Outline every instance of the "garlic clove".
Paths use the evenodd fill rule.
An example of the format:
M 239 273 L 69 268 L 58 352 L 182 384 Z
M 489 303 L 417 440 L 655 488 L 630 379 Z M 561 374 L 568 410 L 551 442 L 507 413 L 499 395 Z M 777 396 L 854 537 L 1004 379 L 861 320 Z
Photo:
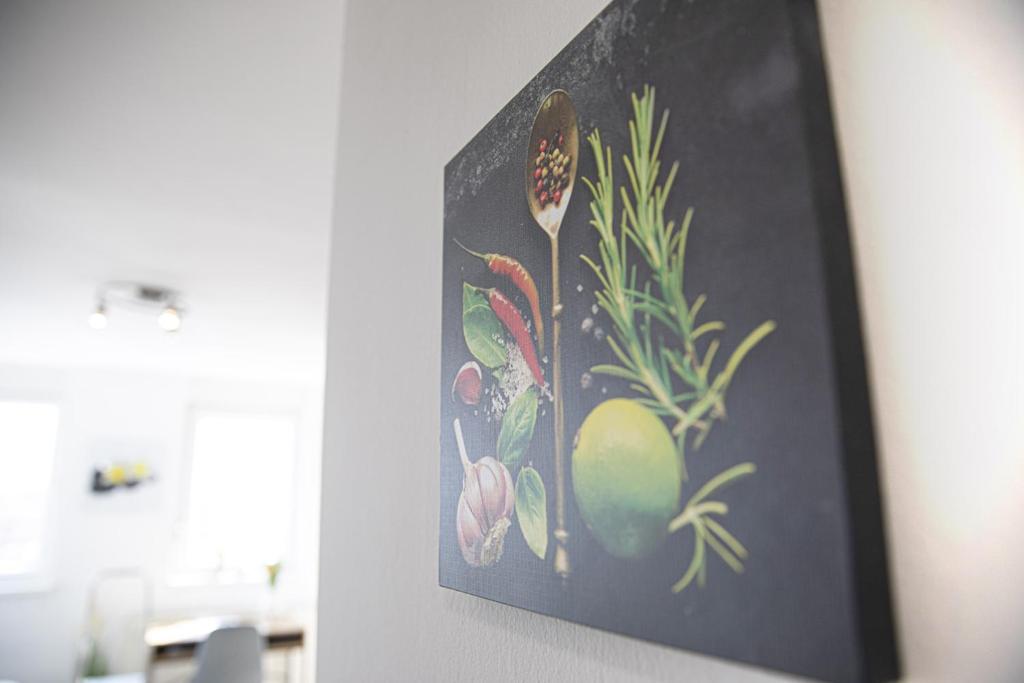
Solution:
M 452 401 L 459 400 L 466 405 L 478 405 L 480 401 L 482 392 L 482 372 L 480 366 L 474 361 L 469 361 L 462 366 L 457 373 L 452 386 Z
M 478 461 L 475 467 L 477 478 L 479 482 L 479 488 L 488 527 L 492 525 L 499 519 L 504 516 L 505 500 L 504 480 L 497 469 L 501 464 L 489 456 Z
M 489 527 L 491 522 L 487 513 L 487 505 L 482 488 L 477 468 L 473 466 L 466 472 L 463 485 L 463 491 L 462 496 L 465 500 L 467 508 L 484 531 Z
M 502 465 L 501 470 L 504 479 L 505 497 L 505 502 L 504 517 L 511 518 L 514 510 L 515 502 L 515 485 L 508 468 Z
M 459 499 L 457 514 L 457 533 L 459 545 L 464 558 L 469 565 L 476 567 L 481 566 L 480 559 L 480 553 L 485 537 L 485 533 L 476 518 L 470 510 L 464 494 Z
M 511 516 L 514 506 L 514 483 L 508 470 L 502 463 L 493 457 L 488 456 L 478 460 L 477 465 L 482 471 L 486 471 L 486 481 L 481 473 L 481 480 L 482 488 L 489 497 L 487 501 L 489 511 L 494 512 L 494 519 Z M 487 485 L 483 486 L 485 480 Z

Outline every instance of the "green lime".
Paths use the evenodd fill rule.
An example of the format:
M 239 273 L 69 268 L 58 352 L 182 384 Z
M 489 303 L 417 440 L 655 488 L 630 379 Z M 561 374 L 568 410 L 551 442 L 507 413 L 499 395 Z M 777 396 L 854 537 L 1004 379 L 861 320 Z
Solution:
M 604 548 L 615 557 L 638 558 L 653 551 L 666 534 L 668 522 L 678 513 L 681 487 L 681 469 L 672 437 L 660 418 L 641 404 L 631 399 L 616 398 L 603 402 L 588 415 L 577 433 L 572 458 L 572 473 L 575 498 L 582 517 L 591 531 Z

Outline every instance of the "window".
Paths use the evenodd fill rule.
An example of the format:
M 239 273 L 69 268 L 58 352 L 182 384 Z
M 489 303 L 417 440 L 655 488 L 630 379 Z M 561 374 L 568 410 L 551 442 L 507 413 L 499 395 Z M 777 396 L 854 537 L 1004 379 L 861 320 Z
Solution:
M 287 551 L 293 511 L 293 476 L 296 452 L 296 421 L 292 416 L 217 412 L 199 412 L 195 418 L 184 539 L 180 569 L 193 573 L 210 574 L 219 582 L 261 581 L 266 579 L 266 565 L 281 561 Z
M 0 580 L 41 574 L 43 570 L 46 518 L 55 452 L 59 409 L 54 404 L 37 402 L 0 401 Z

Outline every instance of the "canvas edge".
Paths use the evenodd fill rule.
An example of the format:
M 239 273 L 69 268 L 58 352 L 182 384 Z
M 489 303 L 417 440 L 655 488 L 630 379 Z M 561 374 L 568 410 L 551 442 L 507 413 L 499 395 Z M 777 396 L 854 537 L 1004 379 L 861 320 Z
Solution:
M 880 485 L 878 460 L 862 328 L 857 279 L 848 224 L 841 168 L 833 121 L 830 90 L 821 42 L 817 4 L 814 0 L 787 0 L 795 52 L 801 69 L 801 100 L 804 118 L 804 132 L 813 186 L 815 209 L 819 226 L 839 413 L 842 459 L 852 555 L 856 625 L 861 666 L 860 679 L 873 683 L 896 680 L 901 674 L 890 581 L 885 526 L 885 508 Z
M 438 429 L 436 436 L 437 458 L 437 488 L 438 493 L 437 510 L 438 514 L 437 535 L 437 584 L 439 588 L 455 589 L 454 582 L 446 575 L 444 554 L 445 546 L 443 539 L 445 532 L 443 518 L 441 511 L 444 480 L 442 472 L 442 463 L 444 456 L 444 434 L 445 426 L 442 422 L 445 401 L 449 396 L 446 388 L 448 379 L 444 373 L 444 316 L 445 294 L 444 282 L 445 262 L 448 257 L 445 245 L 448 220 L 448 207 L 444 200 L 445 196 L 452 163 L 462 152 L 461 151 L 444 165 L 441 175 L 442 215 L 441 238 L 439 300 L 437 336 L 440 348 L 438 363 L 439 388 L 440 394 L 436 422 Z

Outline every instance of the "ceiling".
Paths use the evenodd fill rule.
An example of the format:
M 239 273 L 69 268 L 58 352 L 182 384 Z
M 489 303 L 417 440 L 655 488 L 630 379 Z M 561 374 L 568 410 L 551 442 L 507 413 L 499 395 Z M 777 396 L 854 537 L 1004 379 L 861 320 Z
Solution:
M 4 1 L 0 3 L 0 363 L 124 366 L 252 376 L 320 377 L 323 369 L 328 255 L 340 62 L 341 6 L 336 0 L 305 2 L 301 13 L 284 0 L 244 3 L 223 0 L 141 4 L 134 0 Z M 86 325 L 97 285 L 108 280 L 134 280 L 182 290 L 187 309 L 181 333 L 163 334 L 152 319 L 112 311 L 108 328 L 99 333 Z

